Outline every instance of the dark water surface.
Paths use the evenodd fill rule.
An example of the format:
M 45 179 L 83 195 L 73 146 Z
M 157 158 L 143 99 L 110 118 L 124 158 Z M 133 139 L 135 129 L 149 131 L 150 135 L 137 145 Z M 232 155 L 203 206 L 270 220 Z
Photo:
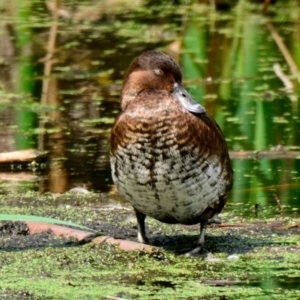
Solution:
M 278 214 L 281 210 L 288 214 L 299 214 L 300 160 L 299 77 L 287 61 L 284 52 L 279 46 L 276 33 L 284 44 L 295 65 L 296 71 L 300 61 L 299 6 L 295 1 L 279 2 L 268 7 L 268 14 L 264 16 L 261 11 L 261 6 L 240 1 L 235 5 L 223 6 L 201 5 L 193 1 L 180 3 L 174 2 L 141 1 L 136 7 L 120 4 L 122 9 L 94 6 L 88 1 L 78 7 L 70 0 L 59 12 L 54 49 L 49 50 L 49 36 L 54 33 L 51 14 L 41 1 L 36 1 L 15 14 L 3 10 L 1 14 L 0 79 L 0 151 L 5 152 L 21 149 L 36 148 L 49 153 L 48 160 L 42 165 L 0 167 L 0 192 L 34 190 L 61 193 L 78 186 L 103 193 L 116 193 L 111 180 L 109 164 L 109 136 L 113 121 L 119 112 L 119 96 L 123 74 L 132 59 L 143 51 L 149 49 L 159 49 L 175 57 L 182 67 L 185 85 L 197 101 L 204 105 L 221 126 L 228 142 L 229 149 L 233 151 L 234 185 L 227 209 L 252 214 L 254 206 L 258 205 L 261 215 Z M 237 150 L 247 154 L 266 150 L 266 156 L 237 156 Z M 50 75 L 45 74 L 47 48 L 51 58 Z M 48 83 L 48 99 L 43 98 Z M 277 158 L 271 157 L 279 151 Z

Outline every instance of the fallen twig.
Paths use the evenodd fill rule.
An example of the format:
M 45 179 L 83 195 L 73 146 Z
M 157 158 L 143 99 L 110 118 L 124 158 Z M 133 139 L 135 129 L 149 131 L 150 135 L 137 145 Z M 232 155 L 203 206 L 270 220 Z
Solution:
M 278 229 L 282 230 L 287 229 L 291 229 L 300 227 L 300 223 L 292 223 L 294 224 L 290 224 L 278 227 Z
M 116 244 L 121 250 L 128 251 L 134 251 L 136 250 L 149 253 L 152 253 L 158 249 L 156 247 L 132 241 L 120 239 L 116 239 L 112 237 L 108 236 L 99 236 L 95 237 L 95 233 L 78 229 L 71 228 L 53 224 L 30 221 L 24 223 L 26 223 L 29 229 L 29 234 L 35 234 L 44 232 L 50 230 L 53 234 L 57 236 L 72 237 L 81 242 L 85 243 L 87 242 L 91 242 L 95 244 L 100 244 L 105 243 Z
M 202 283 L 204 284 L 216 286 L 220 286 L 233 285 L 244 283 L 248 283 L 244 281 L 234 280 L 229 280 L 223 279 L 225 280 L 220 279 L 222 280 L 204 280 Z

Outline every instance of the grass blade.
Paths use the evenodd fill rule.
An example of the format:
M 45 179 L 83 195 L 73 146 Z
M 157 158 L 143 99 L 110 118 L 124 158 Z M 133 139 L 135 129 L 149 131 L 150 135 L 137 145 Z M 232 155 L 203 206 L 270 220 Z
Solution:
M 96 231 L 87 227 L 74 223 L 67 221 L 60 220 L 52 218 L 36 216 L 29 215 L 9 214 L 0 214 L 0 221 L 30 221 L 48 223 L 59 225 L 65 225 L 93 232 L 97 232 Z

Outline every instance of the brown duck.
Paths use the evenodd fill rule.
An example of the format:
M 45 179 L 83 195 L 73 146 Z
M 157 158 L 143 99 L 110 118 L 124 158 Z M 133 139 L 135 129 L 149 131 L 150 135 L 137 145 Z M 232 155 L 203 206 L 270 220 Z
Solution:
M 143 243 L 149 243 L 145 231 L 145 217 L 149 216 L 165 223 L 179 223 L 188 225 L 200 223 L 200 235 L 196 246 L 188 253 L 193 254 L 199 252 L 203 246 L 205 233 L 208 222 L 222 210 L 232 186 L 233 180 L 233 175 L 225 139 L 219 126 L 206 112 L 205 108 L 195 102 L 181 84 L 182 78 L 180 67 L 172 58 L 158 51 L 146 51 L 133 60 L 125 75 L 121 96 L 121 104 L 122 112 L 116 120 L 111 133 L 111 164 L 113 180 L 121 196 L 134 207 L 138 225 L 138 240 Z

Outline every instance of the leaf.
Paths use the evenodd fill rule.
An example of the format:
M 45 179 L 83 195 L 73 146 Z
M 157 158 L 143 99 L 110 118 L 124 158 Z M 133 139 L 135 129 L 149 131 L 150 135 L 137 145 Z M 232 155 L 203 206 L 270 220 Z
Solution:
M 44 217 L 27 215 L 11 214 L 0 214 L 0 221 L 30 221 L 48 223 L 61 225 L 65 225 L 90 231 L 92 232 L 96 232 L 96 231 L 87 227 L 77 224 L 67 221 L 59 220 L 57 219 Z

